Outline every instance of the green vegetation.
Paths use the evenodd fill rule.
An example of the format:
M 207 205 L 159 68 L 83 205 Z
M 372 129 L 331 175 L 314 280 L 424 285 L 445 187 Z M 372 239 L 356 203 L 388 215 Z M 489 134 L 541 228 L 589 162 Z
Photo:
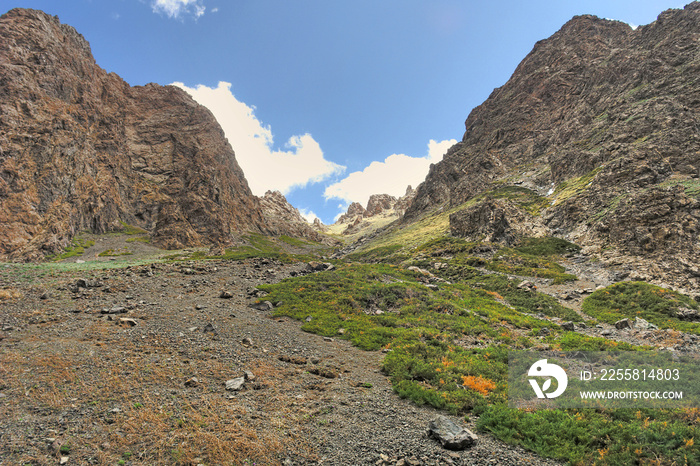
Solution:
M 139 237 L 135 237 L 126 239 L 127 244 L 128 243 L 139 242 L 144 243 L 148 243 L 152 242 L 150 236 L 137 236 Z
M 139 227 L 134 226 L 126 223 L 122 221 L 120 221 L 121 224 L 123 228 L 120 232 L 127 235 L 147 235 L 150 233 L 149 232 Z
M 576 196 L 585 191 L 590 185 L 595 177 L 602 167 L 597 167 L 588 173 L 578 178 L 572 178 L 559 184 L 552 195 L 555 203 L 556 204 L 562 203 L 568 199 Z
M 306 240 L 297 239 L 286 236 L 280 237 L 279 240 L 258 234 L 250 234 L 242 238 L 246 244 L 226 249 L 222 255 L 212 255 L 202 251 L 184 254 L 171 254 L 165 258 L 169 260 L 199 260 L 212 259 L 235 260 L 244 260 L 254 258 L 261 258 L 276 259 L 286 263 L 314 260 L 320 255 L 329 252 L 329 248 L 324 245 Z M 301 247 L 307 252 L 301 253 L 288 252 L 286 246 Z
M 132 255 L 133 253 L 125 249 L 126 250 L 119 250 L 115 251 L 114 249 L 108 249 L 103 251 L 98 254 L 98 257 L 115 257 L 127 255 Z
M 506 199 L 512 201 L 531 215 L 539 215 L 543 209 L 549 206 L 549 200 L 532 190 L 518 186 L 504 186 L 475 197 L 470 202 L 476 204 L 487 199 Z
M 71 257 L 80 256 L 84 253 L 86 249 L 94 245 L 94 241 L 85 239 L 80 235 L 78 235 L 72 239 L 70 246 L 66 247 L 63 253 L 50 257 L 49 256 L 49 260 L 56 261 L 60 261 Z
M 700 451 L 694 444 L 694 438 L 700 431 L 697 426 L 698 414 L 695 410 L 690 412 L 650 409 L 619 409 L 602 411 L 593 409 L 577 410 L 544 410 L 532 412 L 508 408 L 504 405 L 495 405 L 483 413 L 477 422 L 478 429 L 489 431 L 508 443 L 520 444 L 543 455 L 576 464 L 590 463 L 599 465 L 606 464 L 612 465 L 645 464 L 651 465 L 668 464 L 688 465 L 700 463 Z
M 643 282 L 622 282 L 608 286 L 604 289 L 598 290 L 585 299 L 582 306 L 584 312 L 604 322 L 612 323 L 625 318 L 629 318 L 633 320 L 638 316 L 663 329 L 667 328 L 691 333 L 700 334 L 700 324 L 684 321 L 678 317 L 678 312 L 683 308 L 697 311 L 700 307 L 695 300 L 676 292 Z
M 365 350 L 388 350 L 382 369 L 390 377 L 395 393 L 418 404 L 426 404 L 455 413 L 479 413 L 478 429 L 491 432 L 507 442 L 520 444 L 543 455 L 576 464 L 691 464 L 700 461 L 700 453 L 692 440 L 700 433 L 697 423 L 700 413 L 677 410 L 550 410 L 530 412 L 507 408 L 507 353 L 511 349 L 614 351 L 643 351 L 652 349 L 560 329 L 559 325 L 539 315 L 581 322 L 583 318 L 551 297 L 533 290 L 517 288 L 522 279 L 509 279 L 504 272 L 543 277 L 550 273 L 553 281 L 571 279 L 557 262 L 562 256 L 579 251 L 578 246 L 557 238 L 528 238 L 512 248 L 498 249 L 492 245 L 432 234 L 422 244 L 381 243 L 349 255 L 347 263 L 338 263 L 335 270 L 287 279 L 279 284 L 261 286 L 275 307 L 275 316 L 287 316 L 303 321 L 302 330 L 346 340 Z M 653 314 L 668 317 L 681 307 L 698 309 L 698 303 L 680 295 L 645 284 L 619 284 L 592 294 L 584 304 L 589 314 L 603 321 L 612 320 L 605 315 L 641 316 L 653 322 Z M 549 329 L 547 336 L 540 336 L 543 328 Z M 409 265 L 420 267 L 409 272 Z M 425 286 L 428 281 L 438 286 Z

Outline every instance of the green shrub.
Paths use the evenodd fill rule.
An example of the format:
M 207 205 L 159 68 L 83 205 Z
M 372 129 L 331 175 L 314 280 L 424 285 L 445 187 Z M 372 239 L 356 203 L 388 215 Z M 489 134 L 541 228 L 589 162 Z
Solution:
M 582 304 L 583 312 L 603 322 L 612 323 L 625 318 L 633 319 L 640 317 L 662 328 L 668 328 L 691 333 L 700 334 L 700 324 L 684 321 L 676 315 L 683 308 L 695 310 L 699 309 L 698 303 L 691 298 L 676 292 L 643 282 L 620 282 L 596 291 L 585 299 Z

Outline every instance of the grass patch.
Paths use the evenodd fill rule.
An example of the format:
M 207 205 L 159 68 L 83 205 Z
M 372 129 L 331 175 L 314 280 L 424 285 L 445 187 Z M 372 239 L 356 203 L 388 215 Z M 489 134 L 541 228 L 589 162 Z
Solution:
M 546 257 L 576 253 L 580 251 L 581 247 L 575 244 L 560 238 L 552 237 L 543 237 L 541 238 L 524 238 L 519 246 L 515 248 L 516 251 L 525 254 L 533 256 L 542 256 Z
M 54 261 L 59 261 L 67 259 L 73 257 L 80 256 L 84 253 L 87 248 L 94 246 L 95 242 L 91 240 L 88 240 L 79 235 L 72 239 L 70 245 L 66 247 L 62 253 L 52 256 L 48 257 L 49 260 Z
M 522 253 L 517 250 L 509 248 L 504 248 L 497 253 L 491 261 L 488 261 L 485 267 L 491 270 L 503 273 L 531 277 L 551 279 L 554 284 L 563 283 L 567 281 L 572 281 L 578 278 L 574 275 L 566 273 L 565 268 L 556 262 L 544 257 Z
M 152 242 L 150 236 L 139 236 L 135 237 L 126 239 L 126 242 L 129 243 L 137 242 L 144 243 L 148 243 Z
M 563 202 L 570 198 L 577 196 L 586 190 L 590 185 L 595 177 L 602 167 L 597 167 L 582 177 L 572 178 L 561 183 L 557 186 L 552 196 L 555 205 Z
M 549 200 L 532 190 L 518 186 L 504 186 L 491 191 L 487 192 L 473 198 L 472 203 L 478 203 L 487 199 L 506 199 L 512 201 L 531 215 L 539 215 L 543 210 L 549 206 Z
M 694 444 L 694 437 L 700 433 L 692 414 L 678 410 L 632 409 L 600 410 L 589 409 L 575 410 L 544 410 L 532 412 L 509 408 L 505 405 L 491 406 L 482 414 L 477 423 L 479 429 L 491 432 L 508 443 L 521 445 L 542 455 L 577 464 L 608 464 L 612 465 L 635 464 L 698 464 L 700 460 L 700 451 Z
M 147 235 L 150 233 L 149 232 L 139 227 L 128 224 L 126 222 L 120 221 L 122 228 L 121 232 L 127 235 Z
M 121 250 L 108 249 L 104 251 L 103 251 L 98 254 L 98 257 L 115 257 L 128 255 L 132 255 L 133 253 L 125 249 Z
M 696 301 L 689 297 L 676 292 L 643 282 L 621 282 L 596 291 L 585 299 L 582 304 L 583 312 L 603 322 L 612 323 L 625 318 L 634 319 L 639 316 L 663 329 L 672 329 L 695 334 L 700 334 L 700 323 L 683 321 L 678 314 L 682 309 L 689 309 L 697 311 L 700 307 Z

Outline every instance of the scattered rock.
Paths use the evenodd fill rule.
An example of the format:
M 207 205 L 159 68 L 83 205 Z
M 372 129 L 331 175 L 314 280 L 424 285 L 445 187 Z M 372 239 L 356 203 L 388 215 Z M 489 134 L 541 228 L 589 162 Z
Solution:
M 274 308 L 273 304 L 269 301 L 264 301 L 260 303 L 255 303 L 250 306 L 252 308 L 261 311 L 272 311 Z
M 631 320 L 627 318 L 615 322 L 615 328 L 619 330 L 628 329 L 632 329 L 634 325 L 633 324 Z
M 307 364 L 307 359 L 302 357 L 289 356 L 285 355 L 281 355 L 277 358 L 281 361 L 290 363 L 298 365 L 303 365 Z
M 76 287 L 85 289 L 101 287 L 103 286 L 103 283 L 98 280 L 94 280 L 82 278 L 78 278 L 75 284 Z
M 125 325 L 131 327 L 133 327 L 137 325 L 138 323 L 135 319 L 131 318 L 120 318 L 119 321 L 120 325 Z
M 309 369 L 310 374 L 318 375 L 325 378 L 333 379 L 339 377 L 339 370 L 334 368 L 328 367 L 313 367 Z
M 636 316 L 634 324 L 634 328 L 641 330 L 658 329 L 658 326 L 655 325 L 650 323 L 644 319 L 641 318 Z
M 532 282 L 528 280 L 524 280 L 516 287 L 519 289 L 527 291 L 532 291 L 536 290 L 536 285 Z
M 231 291 L 224 290 L 220 293 L 219 297 L 223 299 L 230 299 L 234 297 L 233 293 L 229 292 Z
M 550 335 L 551 332 L 549 328 L 545 327 L 544 327 L 540 329 L 538 333 L 538 336 L 546 336 Z
M 212 323 L 207 323 L 203 330 L 204 333 L 214 333 L 214 334 L 218 333 Z
M 566 322 L 560 325 L 563 330 L 570 331 L 575 331 L 575 324 L 572 322 Z
M 697 310 L 686 308 L 680 308 L 676 313 L 676 317 L 681 320 L 688 321 L 696 321 L 700 320 L 700 315 Z
M 478 442 L 478 437 L 469 430 L 458 425 L 450 419 L 444 416 L 438 416 L 431 420 L 428 427 L 428 435 L 438 440 L 444 448 L 452 450 L 463 450 L 473 446 Z
M 192 377 L 185 382 L 185 386 L 188 387 L 195 387 L 199 385 L 200 383 L 200 382 L 197 377 Z
M 245 383 L 246 379 L 245 377 L 239 377 L 232 379 L 225 382 L 225 389 L 228 391 L 238 391 L 242 389 Z

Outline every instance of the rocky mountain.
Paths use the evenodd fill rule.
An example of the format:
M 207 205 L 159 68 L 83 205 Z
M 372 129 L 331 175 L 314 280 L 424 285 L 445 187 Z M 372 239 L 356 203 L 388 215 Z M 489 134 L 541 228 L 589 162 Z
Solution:
M 114 73 L 107 73 L 96 64 L 87 41 L 74 28 L 60 23 L 59 19 L 34 10 L 14 9 L 0 17 L 0 226 L 0 259 L 39 259 L 66 246 L 75 234 L 84 230 L 99 233 L 119 229 L 126 223 L 149 230 L 156 244 L 168 248 L 214 243 L 227 244 L 235 233 L 248 231 L 269 232 L 258 198 L 253 196 L 231 148 L 213 115 L 178 88 L 153 84 L 131 87 Z
M 278 235 L 288 235 L 299 238 L 304 238 L 333 245 L 336 241 L 321 233 L 323 227 L 320 222 L 315 222 L 313 226 L 306 221 L 297 208 L 293 207 L 279 191 L 267 191 L 260 201 L 267 224 L 272 233 Z
M 371 195 L 365 208 L 358 202 L 351 203 L 345 214 L 341 215 L 335 223 L 336 229 L 340 226 L 343 234 L 353 234 L 371 227 L 379 223 L 384 225 L 402 217 L 407 209 L 411 204 L 415 196 L 416 192 L 411 186 L 408 186 L 405 195 L 399 198 L 386 194 L 377 194 Z
M 404 219 L 411 222 L 439 206 L 451 209 L 450 226 L 453 234 L 514 244 L 523 236 L 561 236 L 576 242 L 626 276 L 694 288 L 700 287 L 699 252 L 700 204 L 700 3 L 694 2 L 682 9 L 663 12 L 654 23 L 633 30 L 628 24 L 587 16 L 576 16 L 551 37 L 536 44 L 505 85 L 494 90 L 487 100 L 468 115 L 463 140 L 450 149 L 442 161 L 432 167 Z

